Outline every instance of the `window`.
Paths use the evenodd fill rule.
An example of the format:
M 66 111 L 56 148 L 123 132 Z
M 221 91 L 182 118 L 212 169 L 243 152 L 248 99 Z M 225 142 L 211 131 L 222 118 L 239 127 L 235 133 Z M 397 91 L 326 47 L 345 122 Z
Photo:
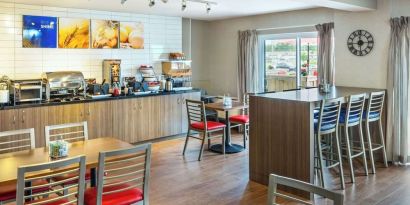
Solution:
M 279 34 L 260 35 L 260 65 L 263 71 L 265 92 L 278 91 L 307 87 L 317 87 L 317 51 L 318 47 L 317 34 L 316 32 L 307 32 L 305 33 Z

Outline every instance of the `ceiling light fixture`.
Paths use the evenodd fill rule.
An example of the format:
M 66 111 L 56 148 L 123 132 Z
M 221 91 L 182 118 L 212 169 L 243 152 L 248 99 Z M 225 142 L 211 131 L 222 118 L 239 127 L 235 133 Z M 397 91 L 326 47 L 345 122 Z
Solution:
M 210 14 L 211 11 L 211 7 L 209 3 L 206 3 L 206 13 L 209 14 Z
M 121 4 L 123 5 L 127 0 L 121 0 Z
M 187 4 L 186 0 L 182 0 L 182 8 L 181 6 L 182 11 L 185 11 L 187 6 Z
M 167 0 L 162 0 L 163 3 L 167 3 L 169 1 Z
M 149 0 L 149 6 L 152 7 L 155 5 L 155 0 Z

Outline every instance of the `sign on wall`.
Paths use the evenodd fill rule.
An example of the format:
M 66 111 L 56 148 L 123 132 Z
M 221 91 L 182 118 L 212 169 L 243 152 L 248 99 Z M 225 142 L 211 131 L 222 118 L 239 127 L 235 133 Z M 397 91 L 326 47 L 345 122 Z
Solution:
M 23 48 L 56 48 L 57 46 L 57 17 L 38 16 L 34 16 L 24 15 L 23 18 L 23 39 L 22 43 Z
M 89 48 L 90 46 L 90 20 L 88 19 L 70 18 L 59 18 L 58 41 L 58 47 L 61 48 Z

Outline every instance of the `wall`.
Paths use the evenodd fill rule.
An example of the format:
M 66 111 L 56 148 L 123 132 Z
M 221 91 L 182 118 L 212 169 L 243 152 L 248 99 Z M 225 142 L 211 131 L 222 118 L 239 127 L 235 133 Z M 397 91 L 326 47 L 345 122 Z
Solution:
M 170 17 L 124 13 L 99 11 L 26 5 L 0 2 L 0 76 L 5 74 L 12 78 L 20 79 L 25 78 L 39 78 L 42 72 L 65 70 L 75 70 L 82 71 L 86 78 L 91 77 L 95 77 L 100 81 L 102 77 L 102 59 L 122 59 L 123 76 L 135 76 L 138 67 L 142 64 L 153 64 L 157 72 L 161 72 L 161 68 L 160 59 L 168 59 L 168 52 L 182 51 L 182 19 L 179 17 Z M 125 21 L 140 21 L 144 22 L 145 30 L 145 49 L 136 50 L 132 49 L 52 49 L 22 48 L 22 15 L 41 15 L 63 17 L 78 17 L 90 19 L 107 19 Z
M 251 29 L 260 29 L 290 27 L 295 27 L 335 21 L 335 34 L 336 40 L 335 44 L 336 60 L 336 85 L 381 88 L 386 88 L 387 62 L 387 56 L 390 32 L 389 23 L 389 18 L 396 13 L 409 13 L 410 2 L 406 0 L 378 0 L 378 9 L 376 11 L 358 12 L 347 12 L 325 8 L 294 11 L 279 13 L 246 17 L 209 22 L 205 26 L 199 22 L 193 22 L 192 29 L 196 24 L 197 30 L 209 29 L 205 38 L 199 41 L 206 41 L 206 49 L 209 51 L 205 57 L 206 59 L 203 67 L 208 75 L 209 83 L 203 86 L 212 94 L 228 94 L 237 95 L 237 34 L 238 30 Z M 365 29 L 374 35 L 375 41 L 375 46 L 373 51 L 368 55 L 364 57 L 358 57 L 353 55 L 348 51 L 346 43 L 348 35 L 356 29 Z M 192 49 L 193 54 L 199 50 L 194 47 L 194 41 Z M 196 32 L 193 28 L 191 32 Z

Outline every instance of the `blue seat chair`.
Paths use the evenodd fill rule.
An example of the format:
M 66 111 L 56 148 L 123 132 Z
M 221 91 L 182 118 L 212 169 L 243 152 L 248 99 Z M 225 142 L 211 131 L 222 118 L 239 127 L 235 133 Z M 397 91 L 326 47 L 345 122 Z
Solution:
M 326 100 L 322 100 L 320 104 L 319 112 L 317 116 L 314 121 L 315 139 L 315 172 L 319 178 L 319 182 L 320 186 L 325 187 L 324 182 L 324 175 L 323 177 L 324 168 L 329 168 L 338 167 L 341 186 L 341 190 L 345 188 L 343 171 L 342 163 L 342 159 L 340 147 L 340 140 L 338 134 L 339 121 L 342 98 L 336 98 L 338 99 Z M 323 141 L 329 143 L 322 144 Z
M 353 159 L 357 157 L 362 157 L 363 165 L 366 177 L 368 174 L 366 155 L 363 135 L 362 122 L 363 112 L 366 99 L 366 94 L 350 95 L 348 101 L 346 108 L 341 110 L 341 113 L 339 121 L 340 130 L 343 134 L 344 137 L 342 141 L 341 147 L 342 151 L 344 148 L 346 155 L 343 157 L 346 157 L 349 165 L 349 167 L 351 182 L 354 183 L 355 181 L 355 177 L 353 165 Z M 358 141 L 354 140 L 354 136 L 351 131 L 356 130 L 353 128 L 358 128 Z

